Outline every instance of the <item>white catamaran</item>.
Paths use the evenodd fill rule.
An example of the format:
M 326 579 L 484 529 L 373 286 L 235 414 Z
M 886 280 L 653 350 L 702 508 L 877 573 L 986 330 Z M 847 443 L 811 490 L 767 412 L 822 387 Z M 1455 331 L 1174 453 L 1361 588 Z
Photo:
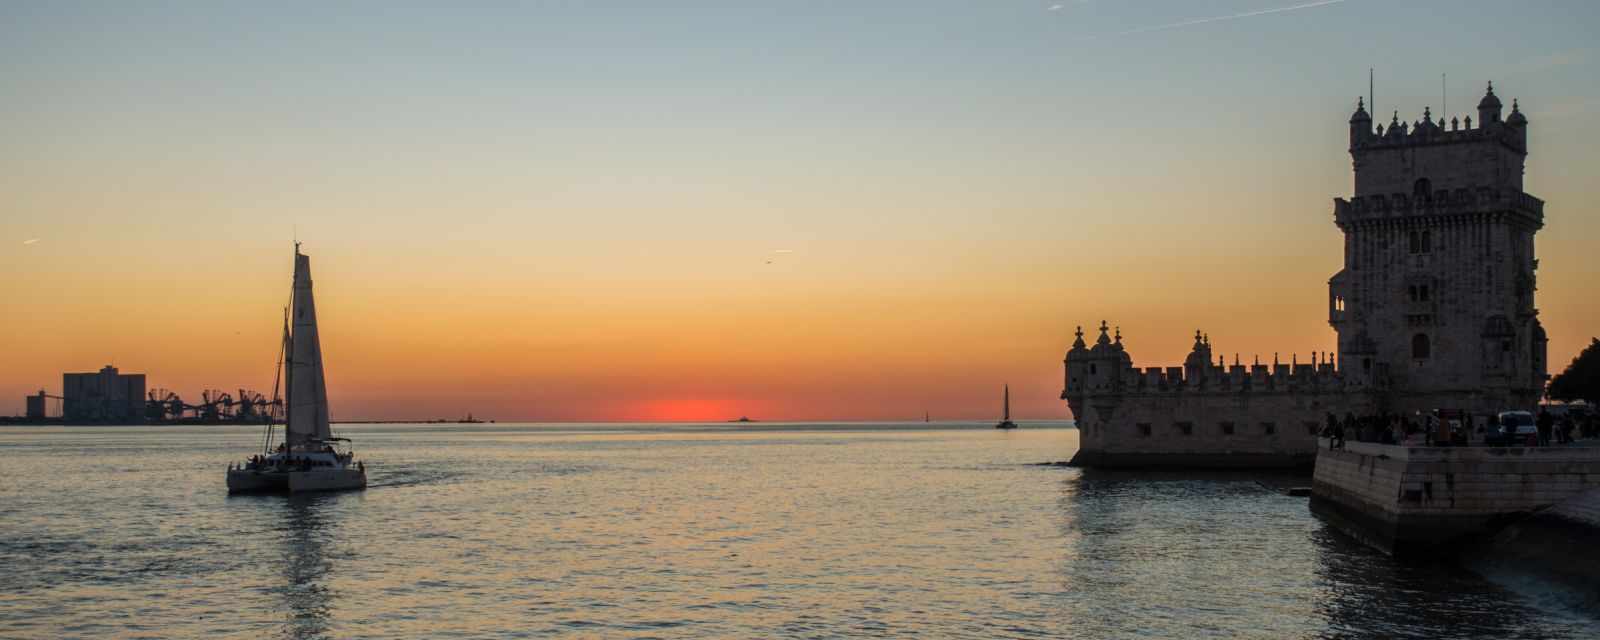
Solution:
M 280 362 L 281 380 L 285 392 L 284 441 L 272 449 L 274 421 L 269 418 L 263 453 L 239 464 L 230 464 L 227 476 L 229 493 L 258 492 L 306 492 L 365 488 L 367 482 L 364 464 L 355 461 L 347 438 L 333 438 L 330 429 L 326 387 L 313 296 L 308 256 L 301 254 L 296 242 L 292 302 L 285 321 Z

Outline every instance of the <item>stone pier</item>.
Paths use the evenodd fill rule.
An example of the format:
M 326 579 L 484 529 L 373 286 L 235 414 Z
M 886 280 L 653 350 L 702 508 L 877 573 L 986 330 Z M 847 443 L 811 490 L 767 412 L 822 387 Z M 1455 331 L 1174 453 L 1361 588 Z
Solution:
M 1329 523 L 1368 544 L 1393 555 L 1431 555 L 1451 550 L 1461 543 L 1491 535 L 1530 514 L 1600 487 L 1600 447 L 1565 446 L 1545 447 L 1415 447 L 1349 442 L 1343 450 L 1328 450 L 1328 439 L 1321 439 L 1314 472 L 1311 510 Z

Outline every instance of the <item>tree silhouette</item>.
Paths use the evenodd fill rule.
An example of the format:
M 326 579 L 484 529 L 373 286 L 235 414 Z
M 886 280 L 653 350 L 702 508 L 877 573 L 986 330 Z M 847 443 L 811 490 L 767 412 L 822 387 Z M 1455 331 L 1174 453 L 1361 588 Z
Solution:
M 1592 404 L 1600 404 L 1600 339 L 1592 338 L 1591 344 L 1575 357 L 1564 372 L 1554 377 L 1547 390 L 1547 395 L 1552 399 L 1567 402 L 1580 399 Z

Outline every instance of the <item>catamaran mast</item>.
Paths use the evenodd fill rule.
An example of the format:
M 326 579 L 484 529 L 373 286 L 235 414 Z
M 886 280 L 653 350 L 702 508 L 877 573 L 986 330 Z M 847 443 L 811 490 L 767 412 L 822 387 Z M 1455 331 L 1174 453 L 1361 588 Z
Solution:
M 1008 384 L 1004 386 L 1003 421 L 1010 421 L 1009 408 L 1009 386 Z
M 284 365 L 289 353 L 290 334 L 288 306 L 284 308 L 282 337 L 280 343 L 280 355 L 274 375 L 274 384 L 272 396 L 272 402 L 265 414 L 267 428 L 264 443 L 264 454 L 271 455 L 271 444 L 274 428 L 274 421 L 277 417 L 275 413 L 278 406 L 288 406 L 279 404 L 280 398 L 280 382 L 284 372 Z

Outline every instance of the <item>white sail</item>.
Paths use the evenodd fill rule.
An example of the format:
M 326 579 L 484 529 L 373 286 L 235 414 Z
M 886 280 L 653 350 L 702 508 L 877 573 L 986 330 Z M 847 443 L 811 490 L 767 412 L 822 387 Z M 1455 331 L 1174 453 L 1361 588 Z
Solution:
M 309 257 L 300 253 L 297 245 L 295 255 L 290 356 L 285 375 L 288 394 L 286 427 L 288 444 L 291 450 L 300 447 L 309 441 L 321 441 L 331 437 L 326 388 L 309 264 Z

